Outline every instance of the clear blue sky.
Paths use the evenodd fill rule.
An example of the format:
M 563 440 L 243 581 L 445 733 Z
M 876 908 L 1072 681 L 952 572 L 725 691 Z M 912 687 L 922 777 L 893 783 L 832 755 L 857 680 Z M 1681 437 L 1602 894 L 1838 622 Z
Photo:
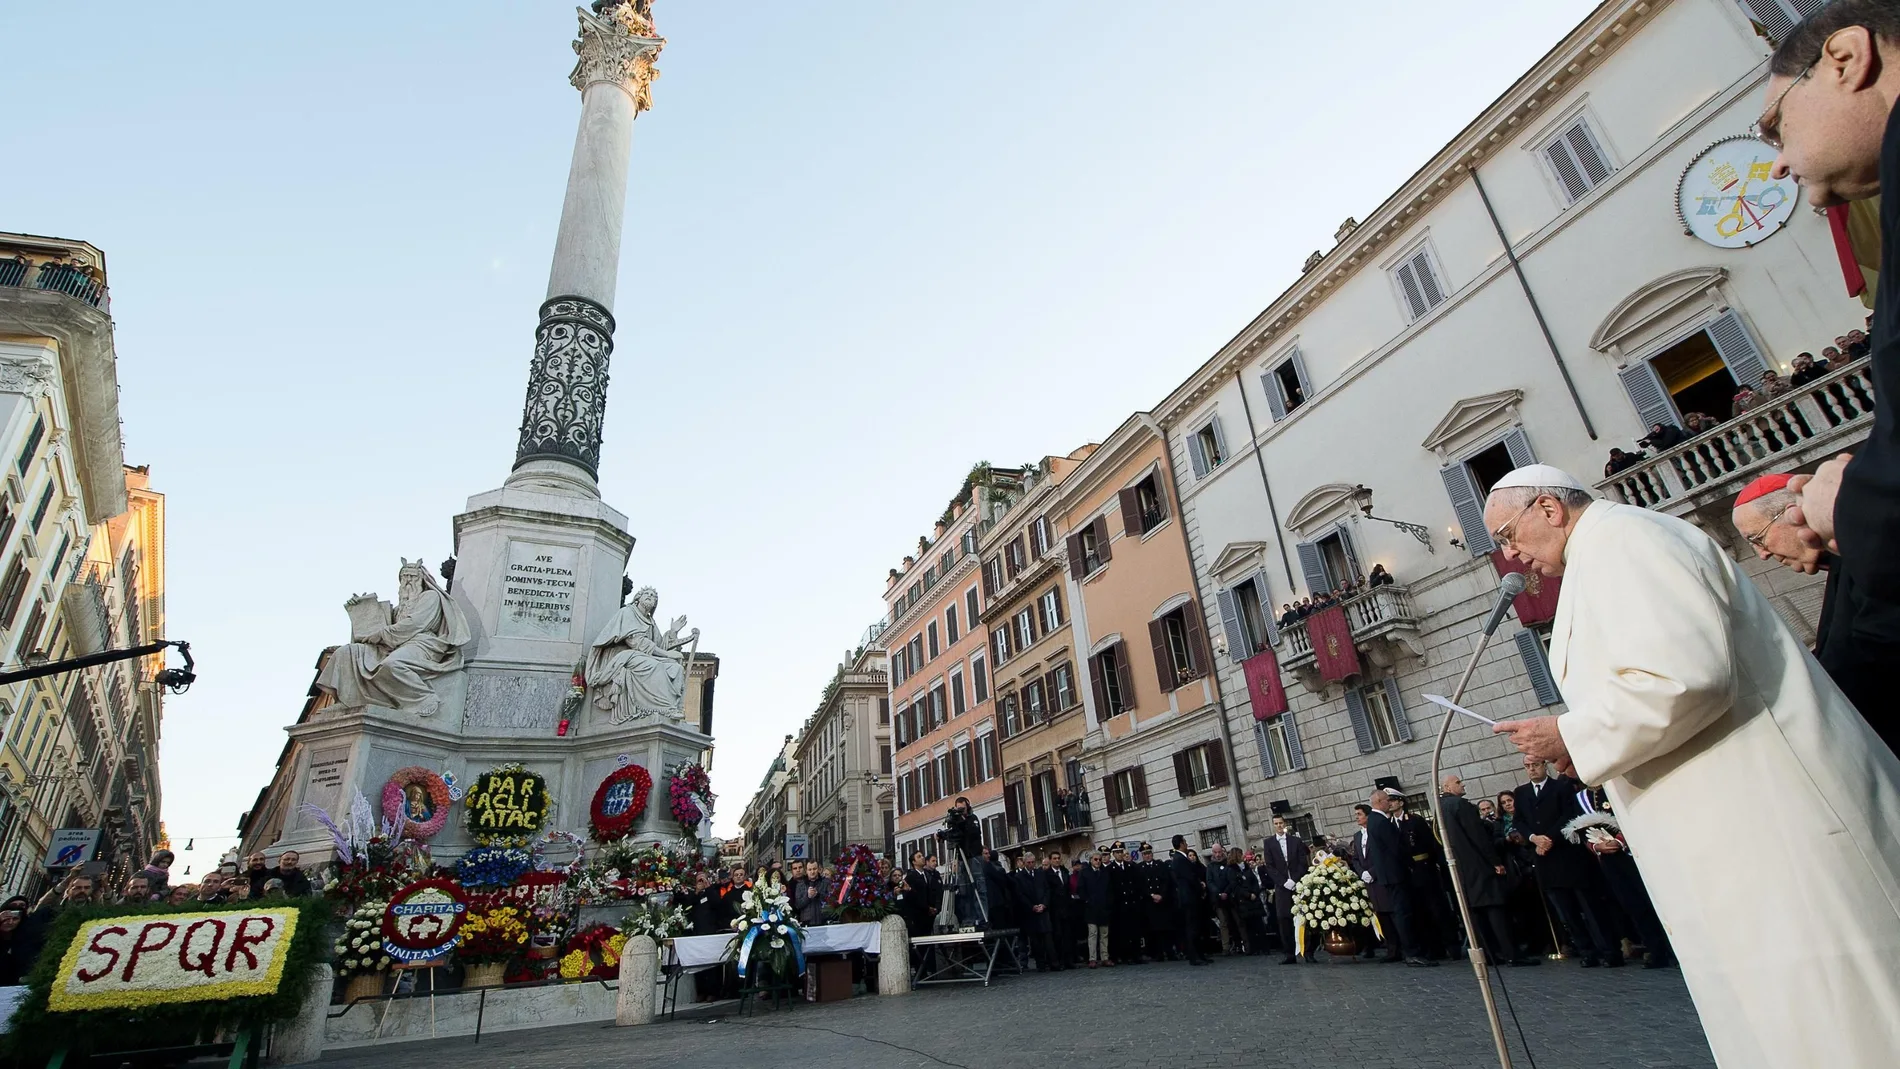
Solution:
M 1582 0 L 1287 3 L 658 2 L 655 19 L 668 39 L 652 111 L 637 122 L 601 488 L 638 536 L 630 573 L 699 625 L 724 663 L 717 698 L 719 831 L 729 832 L 782 737 L 810 714 L 835 663 L 880 613 L 883 577 L 932 522 L 974 460 L 1014 463 L 1072 450 L 1155 402 L 1280 292 L 1346 216 L 1364 216 L 1594 6 Z M 347 637 L 342 602 L 354 591 L 393 593 L 399 556 L 447 557 L 454 513 L 507 474 L 579 103 L 568 83 L 573 2 L 7 5 L 0 15 L 14 97 L 0 131 L 0 228 L 89 239 L 108 253 L 127 453 L 169 497 L 169 633 L 193 642 L 203 681 L 169 705 L 163 733 L 164 816 L 175 838 L 227 836 L 270 772 L 323 647 Z

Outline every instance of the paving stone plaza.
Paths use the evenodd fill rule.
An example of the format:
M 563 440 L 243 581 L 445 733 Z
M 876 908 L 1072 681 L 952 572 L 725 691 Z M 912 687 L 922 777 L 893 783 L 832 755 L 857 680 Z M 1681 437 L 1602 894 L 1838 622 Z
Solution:
M 962 986 L 732 1017 L 729 1011 L 637 1028 L 589 1025 L 335 1052 L 318 1063 L 329 1069 L 354 1069 L 478 1059 L 494 1069 L 590 1069 L 597 1066 L 768 1066 L 777 1069 L 828 1069 L 851 1064 L 903 1069 L 1082 1065 L 1097 1069 L 1296 1066 L 1302 1069 L 1418 1069 L 1494 1065 L 1496 1059 L 1472 972 L 1461 962 L 1434 969 L 1389 968 L 1373 963 L 1280 967 L 1271 959 L 1216 959 L 1212 968 L 1192 969 L 1180 963 L 1003 978 L 993 987 Z M 1575 962 L 1551 963 L 1534 970 L 1507 970 L 1503 978 L 1538 1069 L 1700 1069 L 1714 1064 L 1687 992 L 1675 971 L 1581 969 Z M 1511 1041 L 1515 1065 L 1531 1066 L 1514 1032 Z

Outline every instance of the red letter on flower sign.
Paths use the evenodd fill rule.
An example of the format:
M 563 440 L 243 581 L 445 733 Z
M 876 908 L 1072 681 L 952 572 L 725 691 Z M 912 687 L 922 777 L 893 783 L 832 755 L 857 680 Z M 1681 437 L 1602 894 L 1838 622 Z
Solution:
M 275 930 L 275 920 L 268 916 L 247 916 L 238 922 L 236 933 L 232 936 L 232 944 L 226 958 L 225 968 L 227 973 L 235 971 L 235 960 L 241 952 L 246 959 L 250 970 L 255 970 L 260 966 L 256 956 L 249 948 L 270 938 Z M 246 932 L 254 922 L 262 926 L 262 931 L 253 937 Z
M 214 918 L 203 918 L 186 927 L 178 952 L 179 967 L 187 971 L 198 971 L 209 977 L 213 977 L 216 958 L 227 928 L 224 921 Z M 195 932 L 207 926 L 213 926 L 213 931 L 209 949 L 193 957 L 188 956 L 191 942 Z
M 88 944 L 87 949 L 94 954 L 107 955 L 110 960 L 97 970 L 77 969 L 75 975 L 81 981 L 87 983 L 95 981 L 113 972 L 122 954 L 114 947 L 100 944 L 100 940 L 107 935 L 125 935 L 129 930 L 115 925 L 103 928 L 96 932 Z
M 163 949 L 175 938 L 178 932 L 178 926 L 174 923 L 163 921 L 152 921 L 146 923 L 139 933 L 127 957 L 126 965 L 121 975 L 122 982 L 130 982 L 139 959 L 144 954 Z M 163 938 L 157 942 L 148 942 L 148 938 L 160 929 L 164 930 Z

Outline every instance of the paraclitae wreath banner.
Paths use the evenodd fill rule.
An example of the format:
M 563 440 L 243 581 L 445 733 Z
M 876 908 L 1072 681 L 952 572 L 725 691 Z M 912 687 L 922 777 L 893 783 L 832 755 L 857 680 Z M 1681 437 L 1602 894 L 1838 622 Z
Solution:
M 542 833 L 553 803 L 544 776 L 526 769 L 519 763 L 511 763 L 486 771 L 476 778 L 464 798 L 467 828 L 477 843 L 486 846 L 525 846 Z

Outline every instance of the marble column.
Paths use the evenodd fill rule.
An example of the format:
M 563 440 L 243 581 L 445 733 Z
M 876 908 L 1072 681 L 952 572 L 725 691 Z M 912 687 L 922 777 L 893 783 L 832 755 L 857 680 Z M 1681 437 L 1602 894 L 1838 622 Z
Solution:
M 649 0 L 597 0 L 591 13 L 581 11 L 579 35 L 573 46 L 579 58 L 569 80 L 582 94 L 582 108 L 545 301 L 541 309 L 514 471 L 507 484 L 563 494 L 598 495 L 596 480 L 615 323 L 612 315 L 628 178 L 632 125 L 638 113 L 649 108 L 655 60 L 666 42 L 654 32 Z

